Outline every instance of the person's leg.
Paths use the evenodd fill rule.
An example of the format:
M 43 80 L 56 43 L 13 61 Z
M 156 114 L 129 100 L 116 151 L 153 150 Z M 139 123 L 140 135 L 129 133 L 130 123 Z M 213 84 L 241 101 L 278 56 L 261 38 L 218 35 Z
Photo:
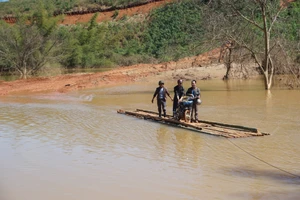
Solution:
M 175 117 L 176 110 L 178 106 L 178 100 L 176 99 L 174 99 L 173 104 L 173 117 Z
M 198 107 L 196 103 L 195 105 L 195 109 L 194 107 L 195 113 L 195 122 L 198 122 Z
M 162 101 L 162 108 L 164 113 L 164 117 L 166 117 L 166 101 Z
M 195 117 L 195 108 L 196 104 L 194 102 L 192 105 L 191 118 L 191 122 L 194 122 L 196 120 Z
M 157 101 L 157 105 L 158 109 L 159 117 L 161 117 L 161 110 L 162 104 L 161 106 L 161 101 L 159 98 Z

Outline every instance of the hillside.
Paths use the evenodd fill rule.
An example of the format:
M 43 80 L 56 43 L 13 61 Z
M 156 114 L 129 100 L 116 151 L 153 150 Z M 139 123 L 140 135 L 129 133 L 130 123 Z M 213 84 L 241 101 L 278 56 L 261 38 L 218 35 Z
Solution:
M 107 72 L 103 72 L 86 74 L 78 74 L 55 76 L 57 77 L 30 78 L 26 80 L 20 80 L 9 82 L 1 81 L 0 95 L 4 95 L 24 93 L 49 92 L 64 92 L 89 88 L 101 87 L 105 85 L 115 85 L 133 82 L 136 81 L 144 81 L 155 82 L 159 79 L 169 80 L 173 84 L 180 78 L 188 80 L 193 79 L 201 80 L 202 79 L 219 78 L 221 79 L 225 73 L 225 69 L 222 64 L 210 66 L 212 63 L 218 60 L 219 54 L 219 48 L 210 52 L 197 56 L 181 59 L 176 62 L 170 62 L 158 64 L 139 64 L 127 67 L 119 67 L 113 70 Z M 101 12 L 97 19 L 98 23 L 105 20 L 117 20 L 125 16 L 145 15 L 153 9 L 172 1 L 170 0 L 166 0 L 162 1 L 155 1 L 147 4 L 125 9 L 118 10 L 118 16 L 114 19 L 113 18 L 114 11 Z M 66 25 L 88 22 L 95 13 L 88 13 L 86 14 L 80 14 L 66 15 L 60 23 Z M 7 20 L 7 22 L 13 22 L 13 20 Z
M 213 79 L 215 78 L 220 79 L 225 75 L 226 71 L 225 67 L 221 64 L 217 62 L 220 55 L 220 49 L 216 49 L 209 52 L 196 56 L 184 58 L 179 60 L 157 64 L 138 64 L 127 67 L 122 66 L 110 71 L 106 72 L 83 74 L 61 75 L 62 76 L 52 77 L 32 78 L 25 80 L 20 80 L 9 82 L 0 81 L 0 95 L 6 95 L 24 93 L 49 92 L 66 92 L 76 90 L 101 87 L 109 85 L 116 85 L 138 81 L 156 82 L 161 79 L 163 79 L 169 82 L 173 85 L 177 79 L 181 78 L 185 80 L 189 80 L 193 79 L 200 80 Z M 134 7 L 119 10 L 117 16 L 115 17 L 115 11 L 108 11 L 100 12 L 96 21 L 100 22 L 108 20 L 118 20 L 125 16 L 133 16 L 140 15 L 144 16 L 154 8 L 156 8 L 172 1 L 170 0 L 163 1 L 156 1 L 146 4 Z M 87 22 L 91 19 L 94 13 L 80 14 L 64 15 L 66 16 L 59 22 L 64 25 L 68 25 Z M 254 75 L 258 73 L 254 70 L 249 70 L 249 75 Z M 8 22 L 14 22 L 12 21 L 8 20 Z
M 68 12 L 62 13 L 57 13 L 54 15 L 59 16 L 64 15 L 63 19 L 59 21 L 61 24 L 68 25 L 72 24 L 88 22 L 95 13 L 100 13 L 97 19 L 98 23 L 103 21 L 110 20 L 119 20 L 125 16 L 144 15 L 150 12 L 152 9 L 174 1 L 175 0 L 149 0 L 136 4 L 130 5 L 126 8 L 121 8 L 103 7 L 105 8 L 100 7 L 91 9 L 80 7 Z M 4 16 L 0 16 L 2 19 L 9 23 L 15 23 L 15 17 L 11 15 L 6 15 Z M 282 6 L 287 6 L 290 2 L 294 2 L 296 0 L 282 0 L 281 3 Z M 115 19 L 113 16 L 117 9 L 118 15 Z
M 172 2 L 172 0 L 163 0 L 161 1 L 152 1 L 146 4 L 129 8 L 121 9 L 118 10 L 118 15 L 115 19 L 113 16 L 114 16 L 115 11 L 106 11 L 100 12 L 96 21 L 99 23 L 99 22 L 111 20 L 118 20 L 124 17 L 125 16 L 144 15 L 149 13 L 153 8 L 156 8 L 168 3 Z M 87 13 L 85 14 L 76 14 L 68 15 L 64 16 L 64 18 L 61 22 L 61 24 L 66 24 L 64 25 L 71 24 L 82 23 L 87 22 L 91 19 L 94 14 L 95 13 Z

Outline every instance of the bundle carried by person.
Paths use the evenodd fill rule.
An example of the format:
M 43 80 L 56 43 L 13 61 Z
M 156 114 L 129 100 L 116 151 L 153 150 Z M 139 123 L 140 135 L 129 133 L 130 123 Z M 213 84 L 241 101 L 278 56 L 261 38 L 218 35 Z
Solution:
M 191 118 L 191 113 L 193 102 L 194 96 L 192 95 L 184 95 L 179 101 L 178 106 L 177 108 L 174 116 L 176 120 L 184 120 L 186 122 L 190 122 Z
M 192 106 L 193 102 L 194 96 L 193 94 L 188 94 L 184 96 L 179 100 L 179 104 L 180 104 L 185 107 L 188 107 Z

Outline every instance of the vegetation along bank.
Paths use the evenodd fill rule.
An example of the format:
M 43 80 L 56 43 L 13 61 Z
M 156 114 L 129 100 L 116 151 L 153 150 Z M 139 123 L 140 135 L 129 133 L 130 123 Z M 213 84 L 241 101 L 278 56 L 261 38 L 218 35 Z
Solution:
M 290 88 L 299 88 L 300 82 L 300 1 L 288 2 L 276 0 L 254 1 L 222 0 L 218 1 L 204 0 L 197 1 L 187 0 L 167 1 L 159 6 L 154 6 L 159 2 L 131 0 L 123 1 L 94 1 L 89 0 L 59 1 L 40 1 L 36 3 L 32 0 L 21 1 L 15 0 L 1 3 L 0 10 L 1 17 L 13 16 L 15 20 L 13 25 L 4 20 L 0 21 L 0 74 L 18 74 L 25 79 L 30 76 L 39 76 L 64 69 L 83 68 L 101 68 L 127 66 L 142 64 L 156 64 L 180 60 L 181 59 L 200 55 L 205 52 L 220 48 L 218 59 L 213 61 L 223 63 L 226 68 L 224 79 L 236 78 L 237 74 L 243 74 L 242 78 L 248 78 L 252 75 L 249 71 L 255 69 L 263 76 L 265 83 L 265 89 L 271 90 L 274 78 L 280 77 L 282 84 Z M 95 12 L 87 22 L 62 25 L 65 17 L 71 14 L 85 14 Z M 151 12 L 140 12 L 134 15 L 120 15 L 122 9 L 129 9 L 142 5 L 152 6 Z M 99 18 L 104 15 L 104 11 L 112 12 L 111 19 L 99 22 Z

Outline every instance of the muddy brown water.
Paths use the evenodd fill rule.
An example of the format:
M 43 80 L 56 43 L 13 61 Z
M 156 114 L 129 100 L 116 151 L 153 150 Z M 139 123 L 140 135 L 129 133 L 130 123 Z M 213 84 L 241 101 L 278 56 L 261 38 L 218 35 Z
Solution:
M 0 200 L 42 200 L 123 199 L 163 199 L 191 199 L 272 200 L 276 199 L 295 200 L 300 198 L 300 91 L 275 89 L 268 93 L 263 88 L 262 81 L 256 80 L 223 82 L 218 80 L 212 81 L 199 81 L 198 85 L 201 89 L 203 103 L 200 107 L 200 119 L 253 127 L 272 134 L 268 136 L 237 139 L 229 139 L 213 136 L 123 115 L 117 113 L 117 109 L 133 110 L 137 108 L 156 111 L 156 105 L 150 103 L 156 85 L 142 82 L 123 86 L 80 91 L 64 94 L 57 93 L 11 96 L 0 96 Z M 168 99 L 168 113 L 171 114 L 171 103 Z M 166 83 L 170 91 L 174 85 Z M 184 83 L 185 88 L 189 87 L 189 83 Z

